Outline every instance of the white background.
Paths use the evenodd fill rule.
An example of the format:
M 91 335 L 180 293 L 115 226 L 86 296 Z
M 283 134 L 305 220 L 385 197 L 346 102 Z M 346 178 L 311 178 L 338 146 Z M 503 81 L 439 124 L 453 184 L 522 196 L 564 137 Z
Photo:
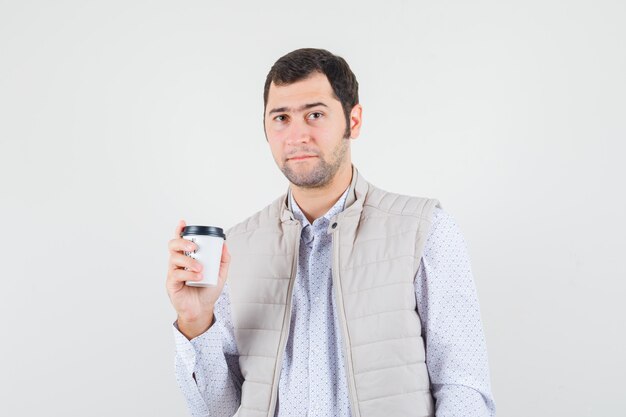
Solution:
M 626 266 L 624 262 L 626 214 L 624 154 L 626 150 L 626 10 L 624 1 L 319 1 L 315 2 L 121 1 L 20 1 L 0 1 L 0 105 L 1 257 L 0 312 L 3 325 L 0 347 L 0 414 L 4 416 L 149 416 L 186 415 L 186 405 L 174 379 L 172 324 L 176 316 L 166 294 L 167 246 L 178 220 L 229 227 L 257 211 L 287 190 L 287 182 L 275 165 L 262 131 L 262 84 L 274 60 L 300 47 L 322 47 L 345 58 L 359 79 L 364 122 L 360 138 L 353 142 L 353 161 L 367 180 L 388 191 L 438 198 L 460 226 L 468 244 L 482 308 L 498 416 L 624 416 Z

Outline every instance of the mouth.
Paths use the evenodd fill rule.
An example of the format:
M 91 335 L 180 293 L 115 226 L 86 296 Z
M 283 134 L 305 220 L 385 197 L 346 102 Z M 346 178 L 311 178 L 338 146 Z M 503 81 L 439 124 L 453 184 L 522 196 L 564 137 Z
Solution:
M 299 161 L 308 159 L 316 157 L 315 155 L 304 155 L 306 156 L 300 156 L 287 159 L 290 161 Z

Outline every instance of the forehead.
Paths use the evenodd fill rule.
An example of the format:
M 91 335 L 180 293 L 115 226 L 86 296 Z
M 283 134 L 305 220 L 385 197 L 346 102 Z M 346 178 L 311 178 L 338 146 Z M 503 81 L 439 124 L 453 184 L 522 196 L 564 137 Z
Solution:
M 311 101 L 322 101 L 329 105 L 340 104 L 334 95 L 332 88 L 326 76 L 318 71 L 306 78 L 288 85 L 277 85 L 272 82 L 270 86 L 268 94 L 267 111 L 276 107 L 291 107 L 293 108 Z

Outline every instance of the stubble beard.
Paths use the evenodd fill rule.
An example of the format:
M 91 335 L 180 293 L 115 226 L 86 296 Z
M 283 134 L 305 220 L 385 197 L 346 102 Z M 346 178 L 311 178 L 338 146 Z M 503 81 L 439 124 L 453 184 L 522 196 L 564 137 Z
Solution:
M 317 162 L 310 172 L 304 173 L 297 172 L 285 163 L 281 170 L 288 180 L 296 186 L 304 188 L 321 188 L 330 183 L 341 166 L 343 162 L 349 146 L 349 138 L 343 138 L 332 153 L 330 162 L 326 160 L 320 155 L 317 156 Z

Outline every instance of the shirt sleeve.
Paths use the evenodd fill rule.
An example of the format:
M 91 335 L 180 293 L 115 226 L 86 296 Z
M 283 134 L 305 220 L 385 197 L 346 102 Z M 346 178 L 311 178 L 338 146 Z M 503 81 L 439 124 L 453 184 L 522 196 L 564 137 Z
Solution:
M 415 279 L 415 289 L 418 311 L 422 325 L 422 333 L 425 342 L 427 367 L 429 372 L 437 417 L 486 416 L 495 416 L 495 404 L 491 390 L 486 344 L 481 319 L 477 292 L 473 278 L 468 251 L 460 230 L 453 218 L 441 208 L 435 208 L 432 226 Z
M 227 283 L 224 288 L 216 304 L 214 314 L 214 323 L 207 331 L 189 341 L 179 330 L 177 322 L 173 322 L 173 329 L 176 349 L 175 360 L 176 379 L 186 401 L 191 415 L 195 417 L 229 417 L 235 414 L 240 404 L 243 378 L 239 367 L 237 347 L 235 341 L 229 301 Z

